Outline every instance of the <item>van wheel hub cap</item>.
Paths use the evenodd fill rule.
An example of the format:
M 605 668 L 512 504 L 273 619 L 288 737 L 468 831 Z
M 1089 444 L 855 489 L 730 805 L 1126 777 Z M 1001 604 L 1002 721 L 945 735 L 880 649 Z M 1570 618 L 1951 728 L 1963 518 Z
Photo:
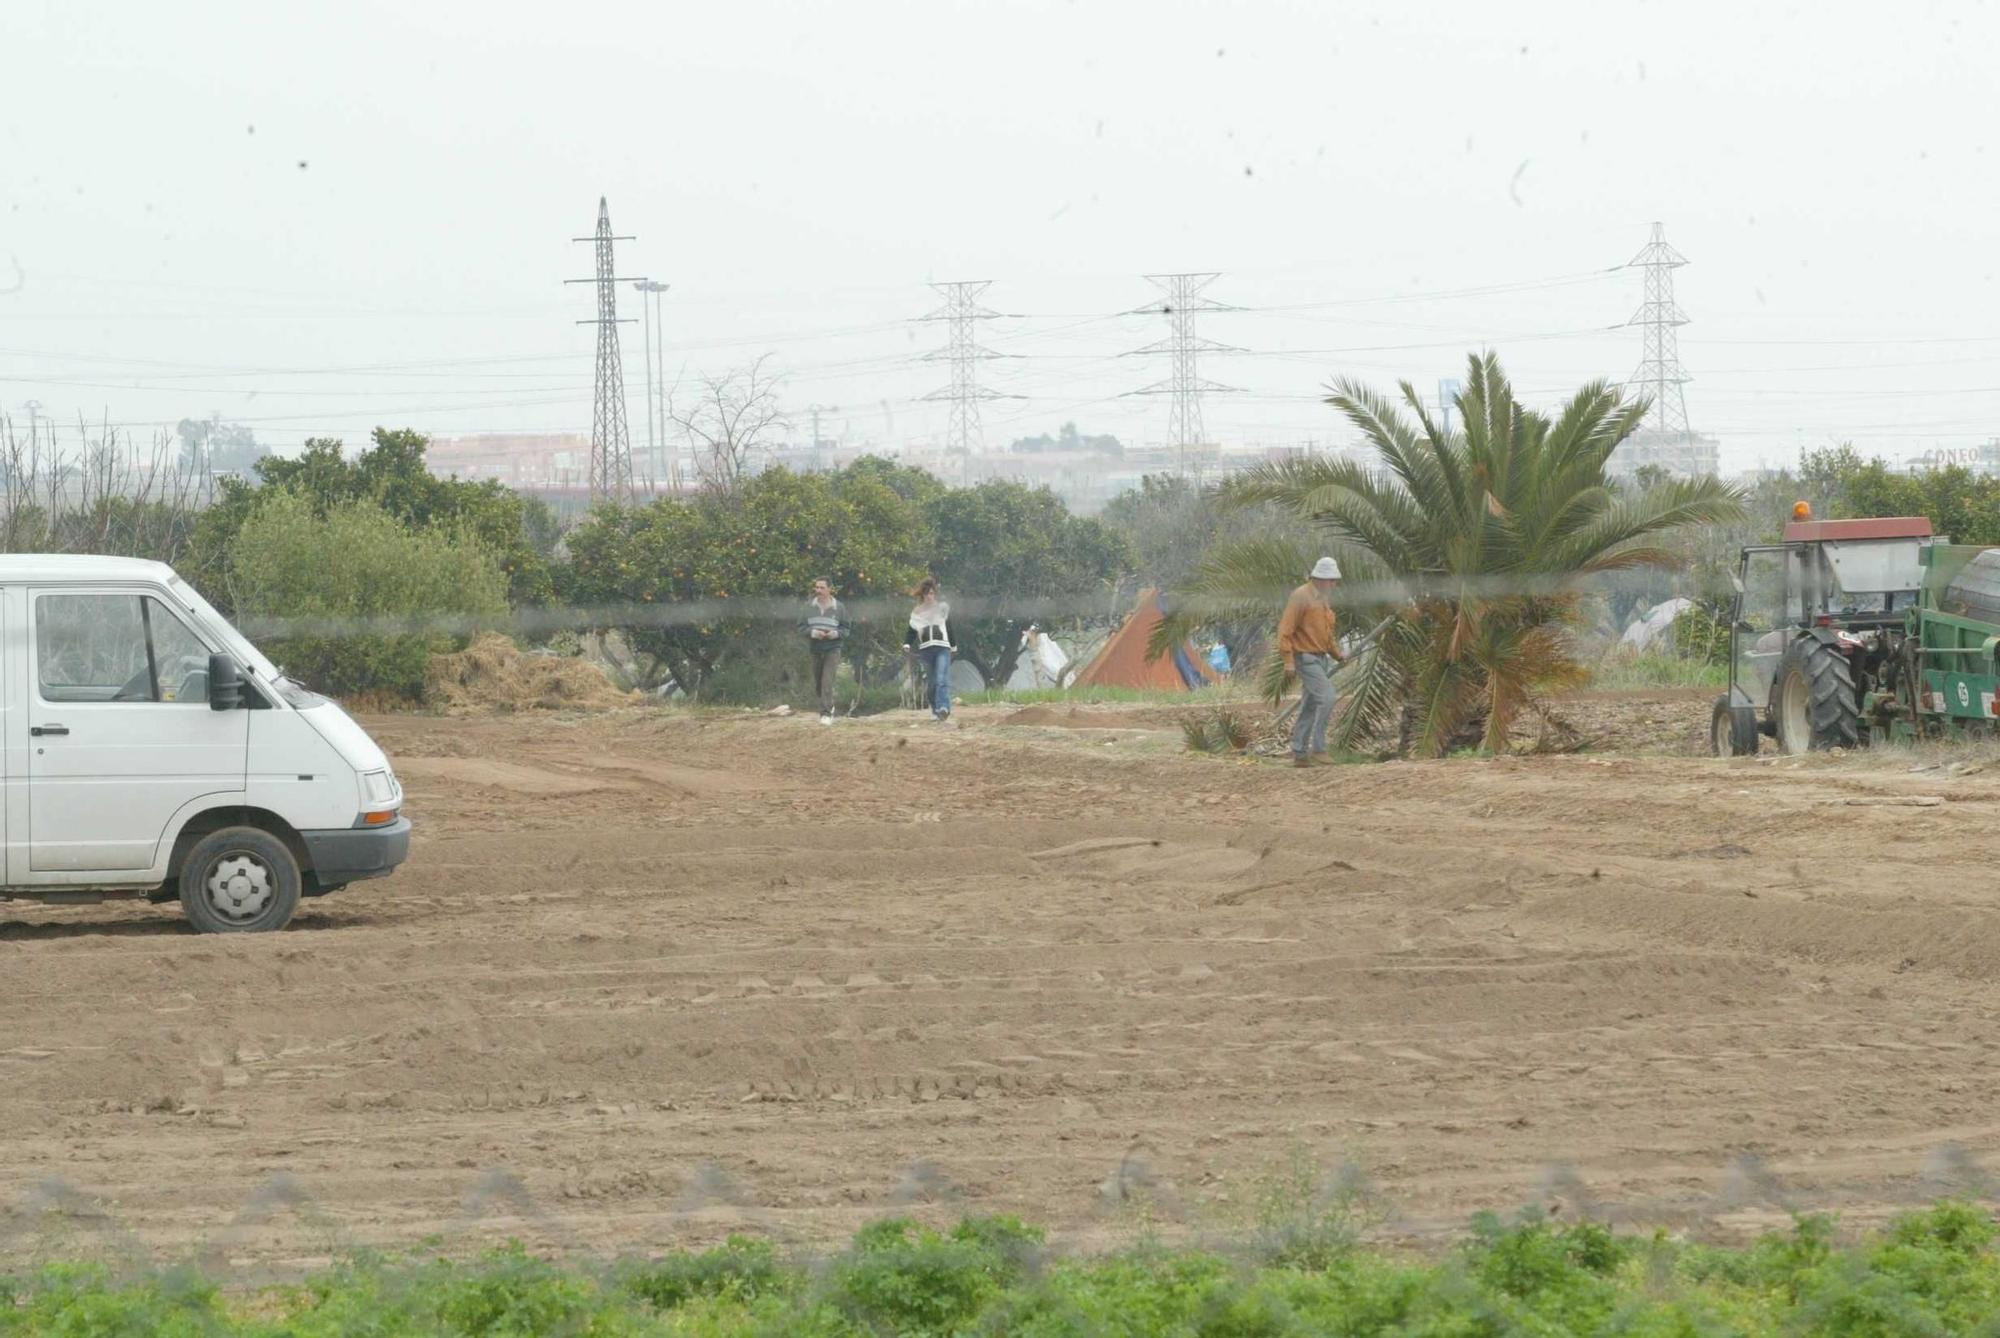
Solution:
M 210 904 L 218 913 L 232 920 L 248 920 L 260 914 L 271 900 L 273 893 L 271 871 L 261 860 L 246 854 L 233 854 L 220 859 L 213 866 L 204 887 Z

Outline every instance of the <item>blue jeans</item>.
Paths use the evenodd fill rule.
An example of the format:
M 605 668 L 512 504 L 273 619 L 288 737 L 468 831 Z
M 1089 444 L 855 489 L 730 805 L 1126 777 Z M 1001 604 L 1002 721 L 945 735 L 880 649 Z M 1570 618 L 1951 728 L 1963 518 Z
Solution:
M 948 646 L 934 646 L 919 650 L 919 657 L 923 664 L 929 686 L 932 710 L 935 716 L 942 718 L 949 715 L 952 703 L 950 680 L 951 650 Z
M 1326 734 L 1335 699 L 1331 678 L 1332 662 L 1330 656 L 1318 654 L 1298 654 L 1295 660 L 1302 695 L 1291 739 L 1291 750 L 1295 756 L 1326 752 Z

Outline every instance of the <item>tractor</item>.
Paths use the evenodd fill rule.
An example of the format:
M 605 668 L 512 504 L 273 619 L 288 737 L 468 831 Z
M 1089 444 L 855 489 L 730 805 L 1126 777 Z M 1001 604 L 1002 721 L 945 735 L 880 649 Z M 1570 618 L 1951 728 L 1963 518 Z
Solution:
M 1766 734 L 1786 753 L 1856 747 L 1893 739 L 1994 736 L 1996 691 L 2000 689 L 2000 549 L 1949 544 L 1922 516 L 1820 521 L 1800 502 L 1777 545 L 1747 547 L 1741 552 L 1730 638 L 1727 692 L 1713 704 L 1711 742 L 1717 757 L 1753 754 Z

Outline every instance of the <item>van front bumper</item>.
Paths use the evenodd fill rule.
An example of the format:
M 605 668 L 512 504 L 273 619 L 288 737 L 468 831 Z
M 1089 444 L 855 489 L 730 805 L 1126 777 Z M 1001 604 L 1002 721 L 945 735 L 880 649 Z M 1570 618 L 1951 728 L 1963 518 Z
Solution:
M 408 818 L 399 818 L 393 824 L 377 828 L 301 831 L 315 881 L 322 890 L 355 881 L 386 876 L 407 859 L 412 828 Z

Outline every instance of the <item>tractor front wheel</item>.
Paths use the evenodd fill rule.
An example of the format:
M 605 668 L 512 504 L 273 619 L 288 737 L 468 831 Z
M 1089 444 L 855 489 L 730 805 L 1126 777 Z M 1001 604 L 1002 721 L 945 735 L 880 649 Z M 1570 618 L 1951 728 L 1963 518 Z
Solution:
M 1860 739 L 1860 704 L 1849 659 L 1833 647 L 1809 635 L 1796 638 L 1780 663 L 1773 713 L 1779 747 L 1787 754 L 1858 746 Z

